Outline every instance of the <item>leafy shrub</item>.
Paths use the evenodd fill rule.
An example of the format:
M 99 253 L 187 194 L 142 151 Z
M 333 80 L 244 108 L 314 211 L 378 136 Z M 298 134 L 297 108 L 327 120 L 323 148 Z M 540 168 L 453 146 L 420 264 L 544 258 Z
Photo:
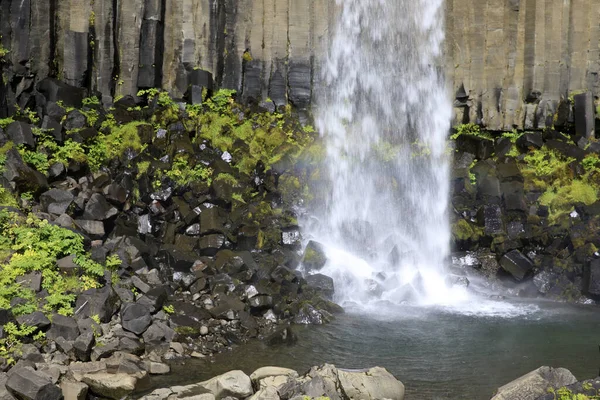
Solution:
M 74 300 L 78 292 L 94 287 L 100 287 L 105 267 L 90 259 L 84 249 L 83 237 L 69 230 L 56 226 L 32 216 L 24 217 L 0 209 L 0 253 L 4 257 L 0 262 L 0 308 L 9 308 L 12 298 L 19 297 L 27 301 L 11 309 L 16 316 L 38 310 L 38 300 L 32 290 L 19 284 L 18 277 L 36 271 L 42 273 L 42 287 L 48 291 L 43 310 L 47 312 L 58 312 L 65 315 L 71 314 Z M 78 276 L 66 276 L 59 271 L 56 265 L 56 259 L 75 254 L 75 263 L 81 267 Z M 114 267 L 114 259 L 110 266 Z

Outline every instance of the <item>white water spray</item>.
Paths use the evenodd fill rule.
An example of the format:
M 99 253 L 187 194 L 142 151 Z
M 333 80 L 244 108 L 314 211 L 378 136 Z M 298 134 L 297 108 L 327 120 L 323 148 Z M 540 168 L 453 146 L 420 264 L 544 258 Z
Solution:
M 325 199 L 304 224 L 305 232 L 325 246 L 328 262 L 320 272 L 333 278 L 336 286 L 336 301 L 351 308 L 357 306 L 372 313 L 399 304 L 441 306 L 452 312 L 495 315 L 525 312 L 507 303 L 481 299 L 470 301 L 463 281 L 447 277 L 445 267 L 450 265 L 450 230 L 448 214 L 451 153 L 447 142 L 452 110 L 442 71 L 443 22 L 443 0 L 336 0 L 340 8 L 337 26 L 327 55 L 322 78 L 322 90 L 317 96 L 317 127 L 324 137 L 327 149 L 326 166 L 329 175 L 328 184 L 321 188 Z

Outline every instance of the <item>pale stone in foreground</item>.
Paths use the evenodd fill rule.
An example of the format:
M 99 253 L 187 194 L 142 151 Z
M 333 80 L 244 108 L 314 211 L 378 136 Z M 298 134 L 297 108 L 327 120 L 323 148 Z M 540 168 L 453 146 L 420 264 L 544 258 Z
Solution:
M 534 400 L 538 397 L 546 394 L 549 387 L 557 388 L 573 384 L 578 381 L 575 377 L 569 370 L 562 368 L 554 368 L 543 366 L 522 376 L 499 388 L 497 393 L 491 400 Z

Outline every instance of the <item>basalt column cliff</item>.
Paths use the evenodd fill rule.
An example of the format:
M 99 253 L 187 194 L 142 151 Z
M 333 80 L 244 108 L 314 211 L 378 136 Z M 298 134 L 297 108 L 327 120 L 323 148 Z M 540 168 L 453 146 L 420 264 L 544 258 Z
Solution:
M 332 37 L 333 23 L 339 7 L 334 0 L 42 0 L 1 0 L 0 7 L 1 44 L 7 52 L 3 58 L 2 113 L 14 104 L 26 106 L 35 83 L 50 76 L 109 95 L 135 95 L 140 88 L 161 86 L 180 98 L 200 69 L 210 71 L 219 87 L 236 89 L 246 98 L 271 98 L 277 105 L 289 102 L 300 108 L 308 108 L 321 76 L 319 55 Z M 455 96 L 456 122 L 479 122 L 491 129 L 542 128 L 550 122 L 561 101 L 576 92 L 588 90 L 596 97 L 600 94 L 600 0 L 446 0 L 446 64 L 444 68 Z

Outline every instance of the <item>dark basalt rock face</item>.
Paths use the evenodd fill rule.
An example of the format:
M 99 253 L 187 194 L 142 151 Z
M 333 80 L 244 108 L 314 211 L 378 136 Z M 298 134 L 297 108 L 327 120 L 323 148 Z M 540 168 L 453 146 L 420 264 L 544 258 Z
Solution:
M 479 131 L 470 135 L 460 135 L 456 138 L 451 202 L 454 209 L 452 234 L 456 260 L 460 260 L 464 250 L 473 262 L 458 262 L 467 275 L 481 273 L 493 281 L 496 288 L 504 288 L 511 295 L 544 297 L 554 299 L 589 302 L 598 300 L 600 293 L 598 262 L 600 258 L 600 238 L 597 227 L 600 222 L 600 169 L 598 139 L 590 136 L 586 96 L 582 95 L 579 119 L 566 121 L 573 112 L 573 104 L 563 102 L 556 112 L 555 130 L 501 133 Z M 484 158 L 480 150 L 480 142 L 495 141 L 494 153 Z

